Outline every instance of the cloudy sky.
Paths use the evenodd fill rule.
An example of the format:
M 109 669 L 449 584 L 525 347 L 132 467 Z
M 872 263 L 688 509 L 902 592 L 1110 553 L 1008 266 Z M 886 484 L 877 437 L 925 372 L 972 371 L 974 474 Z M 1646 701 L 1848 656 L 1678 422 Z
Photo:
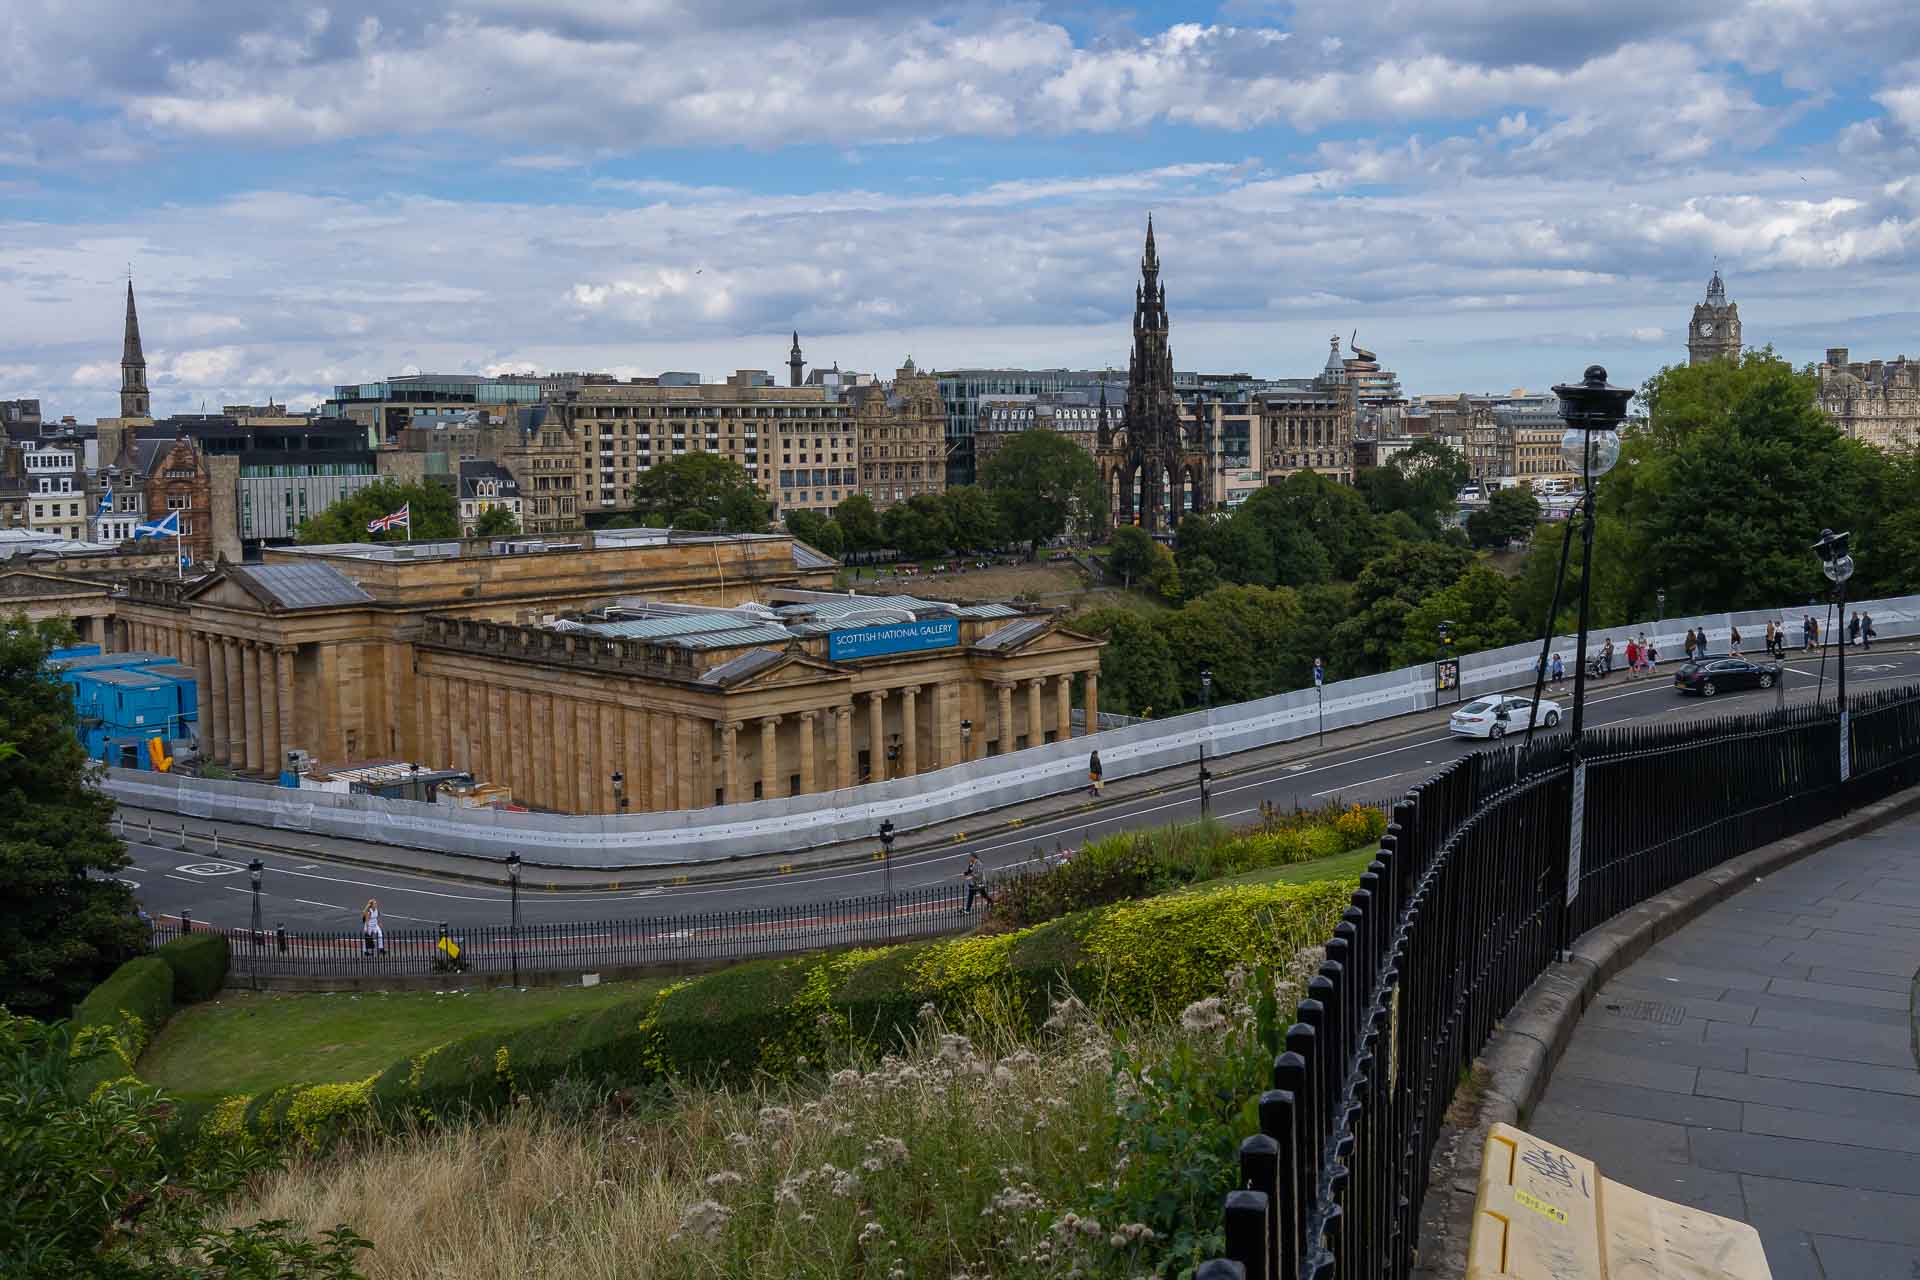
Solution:
M 1332 333 L 1358 333 L 1416 393 L 1542 387 L 1600 359 L 1625 383 L 1683 357 L 1684 323 L 1718 259 L 1748 337 L 1804 362 L 1834 344 L 1869 355 L 1920 354 L 1920 31 L 1905 0 L 1393 0 L 1308 6 L 1268 0 L 1106 7 L 1097 0 L 990 5 L 844 0 L 344 0 L 326 7 L 209 0 L 5 0 L 0 25 L 10 56 L 0 98 L 0 398 L 30 395 L 85 420 L 115 411 L 123 280 L 132 265 L 159 414 L 276 396 L 307 405 L 338 383 L 405 371 L 777 369 L 796 327 L 812 360 L 848 367 L 1123 364 L 1142 224 L 1154 212 L 1180 367 L 1286 376 L 1315 371 Z

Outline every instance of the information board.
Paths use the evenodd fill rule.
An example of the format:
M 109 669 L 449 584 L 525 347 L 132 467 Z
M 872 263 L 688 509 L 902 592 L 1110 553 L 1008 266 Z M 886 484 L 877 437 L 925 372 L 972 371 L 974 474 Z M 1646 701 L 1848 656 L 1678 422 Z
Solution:
M 959 620 L 955 618 L 936 618 L 903 623 L 892 623 L 829 633 L 828 656 L 833 661 L 852 660 L 908 652 L 924 651 L 957 646 L 959 642 Z

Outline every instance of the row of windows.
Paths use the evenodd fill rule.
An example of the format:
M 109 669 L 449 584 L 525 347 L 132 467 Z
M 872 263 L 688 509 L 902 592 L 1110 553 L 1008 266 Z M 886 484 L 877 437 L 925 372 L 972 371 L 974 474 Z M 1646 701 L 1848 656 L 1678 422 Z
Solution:
M 578 408 L 577 419 L 598 421 L 608 419 L 743 418 L 766 419 L 844 419 L 850 416 L 845 406 L 723 405 L 585 405 Z
M 32 505 L 32 518 L 36 520 L 47 518 L 59 518 L 63 515 L 60 503 L 42 504 L 37 502 Z M 66 504 L 67 509 L 64 514 L 69 517 L 76 517 L 80 515 L 80 504 L 76 503 Z
M 783 490 L 797 485 L 841 485 L 850 486 L 857 483 L 856 473 L 851 469 L 815 469 L 811 470 L 783 470 L 779 472 L 778 484 Z

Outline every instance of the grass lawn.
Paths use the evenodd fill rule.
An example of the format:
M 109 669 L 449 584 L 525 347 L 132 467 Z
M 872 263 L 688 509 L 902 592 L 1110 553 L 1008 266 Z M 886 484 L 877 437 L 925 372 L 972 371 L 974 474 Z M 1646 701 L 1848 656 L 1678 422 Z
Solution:
M 360 1080 L 400 1058 L 473 1032 L 510 1029 L 556 1016 L 585 1011 L 660 988 L 659 982 L 622 982 L 596 986 L 490 990 L 461 993 L 255 993 L 229 990 L 210 1001 L 180 1009 L 165 1026 L 138 1065 L 140 1078 L 180 1094 L 251 1093 L 289 1083 Z
M 1203 882 L 1187 887 L 1185 892 L 1228 885 L 1244 885 L 1278 883 L 1301 884 L 1332 879 L 1359 876 L 1374 859 L 1378 851 L 1376 845 L 1325 858 L 1276 867 L 1263 868 L 1233 876 Z

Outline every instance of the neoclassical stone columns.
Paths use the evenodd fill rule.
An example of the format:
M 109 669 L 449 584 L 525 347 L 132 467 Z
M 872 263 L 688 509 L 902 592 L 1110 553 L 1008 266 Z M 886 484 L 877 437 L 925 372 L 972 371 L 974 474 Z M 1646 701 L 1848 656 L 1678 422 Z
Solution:
M 784 717 L 777 715 L 762 717 L 760 721 L 760 753 L 761 797 L 765 799 L 775 798 L 777 794 L 778 761 L 777 750 L 777 729 Z
M 1071 737 L 1071 686 L 1073 678 L 1072 674 L 1065 674 L 1055 677 L 1057 701 L 1058 740 L 1064 741 Z
M 263 730 L 259 692 L 259 667 L 257 647 L 251 641 L 241 641 L 239 645 L 242 699 L 246 729 L 245 764 L 248 772 L 258 772 L 261 768 L 261 755 Z
M 643 746 L 648 740 L 647 713 L 642 709 L 627 707 L 624 712 L 623 755 L 624 795 L 628 802 L 628 811 L 643 810 L 648 807 L 648 792 L 646 784 L 646 753 Z M 616 800 L 616 811 L 620 808 Z
M 1013 722 L 1012 703 L 1013 682 L 1009 680 L 995 680 L 991 682 L 997 694 L 997 735 L 1000 752 L 1004 754 L 1015 750 L 1017 745 Z
M 850 703 L 836 705 L 833 709 L 835 719 L 836 789 L 846 789 L 855 785 L 853 764 L 854 760 L 852 722 L 855 707 Z
M 554 700 L 552 694 L 537 694 L 530 698 L 530 726 L 529 737 L 532 753 L 529 787 L 533 802 L 547 808 L 559 809 L 558 776 L 554 736 Z
M 1028 747 L 1042 745 L 1045 740 L 1042 722 L 1042 689 L 1044 677 L 1036 677 L 1026 680 L 1027 700 Z
M 275 651 L 272 647 L 263 644 L 255 647 L 260 675 L 259 699 L 261 706 L 262 736 L 262 769 L 271 776 L 277 777 L 283 765 L 281 724 Z
M 742 802 L 737 740 L 743 721 L 727 721 L 720 724 L 723 771 L 724 801 L 730 804 Z
M 207 759 L 222 763 L 228 758 L 229 729 L 227 718 L 225 672 L 223 642 L 216 637 L 202 636 L 201 643 L 203 680 L 199 691 L 201 716 L 207 751 Z
M 337 761 L 344 755 L 338 653 L 339 645 L 322 643 L 318 646 L 320 682 L 319 699 L 321 713 L 318 740 L 312 750 L 322 760 Z M 463 763 L 462 768 L 471 769 L 470 764 Z M 465 724 L 464 708 L 460 723 Z
M 679 763 L 676 808 L 689 809 L 710 803 L 712 793 L 705 764 L 711 753 L 713 722 L 697 716 L 681 715 L 675 718 L 676 752 Z
M 800 777 L 799 794 L 812 793 L 818 789 L 818 780 L 816 776 L 815 741 L 815 724 L 817 712 L 810 710 L 799 713 L 800 753 Z
M 598 708 L 600 752 L 598 756 L 599 768 L 597 782 L 600 798 L 599 811 L 609 813 L 617 812 L 611 774 L 621 769 L 617 720 L 620 710 L 611 703 L 601 703 Z
M 1098 719 L 1098 671 L 1089 671 L 1083 673 L 1084 687 L 1083 699 L 1086 718 L 1086 728 L 1088 733 L 1097 732 L 1099 728 Z
M 301 728 L 297 717 L 295 689 L 295 652 L 292 647 L 281 646 L 274 649 L 275 669 L 275 696 L 278 708 L 277 724 L 279 735 L 279 743 L 274 767 L 276 771 L 285 767 L 285 752 L 296 747 L 303 741 Z
M 911 777 L 918 773 L 916 702 L 922 686 L 913 685 L 902 688 L 902 776 Z
M 869 755 L 870 762 L 869 779 L 874 782 L 884 781 L 887 777 L 886 750 L 884 723 L 884 709 L 885 691 L 873 691 L 868 694 L 870 706 Z
M 243 766 L 248 750 L 247 740 L 250 728 L 246 711 L 243 667 L 238 642 L 223 638 L 220 642 L 225 674 L 227 719 L 229 732 L 227 761 L 234 767 Z

